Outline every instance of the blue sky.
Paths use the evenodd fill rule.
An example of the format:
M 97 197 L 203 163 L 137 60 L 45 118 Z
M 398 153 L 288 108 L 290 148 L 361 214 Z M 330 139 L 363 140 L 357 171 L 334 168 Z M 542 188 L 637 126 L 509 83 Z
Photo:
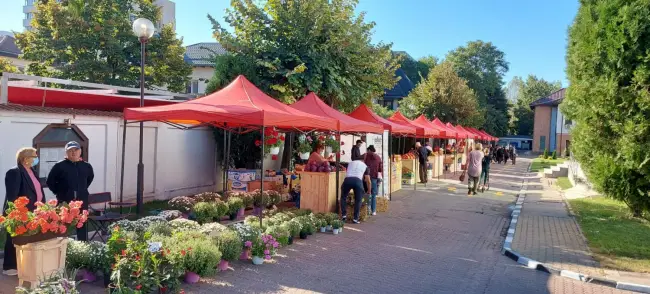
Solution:
M 506 76 L 506 83 L 514 76 L 525 76 L 532 74 L 551 81 L 558 80 L 567 85 L 565 74 L 565 58 L 567 31 L 578 9 L 578 0 L 553 0 L 539 1 L 517 0 L 361 0 L 357 10 L 367 12 L 367 20 L 376 22 L 374 41 L 392 42 L 394 50 L 406 51 L 416 58 L 428 55 L 444 57 L 447 52 L 472 40 L 491 41 L 506 54 L 506 58 L 510 65 L 510 70 Z M 223 20 L 224 10 L 229 6 L 230 0 L 176 0 L 176 11 L 177 33 L 183 38 L 186 45 L 201 42 L 213 42 L 210 22 L 205 18 L 208 12 L 219 20 Z M 22 30 L 22 10 L 23 0 L 3 0 L 3 11 L 0 20 L 0 31 Z

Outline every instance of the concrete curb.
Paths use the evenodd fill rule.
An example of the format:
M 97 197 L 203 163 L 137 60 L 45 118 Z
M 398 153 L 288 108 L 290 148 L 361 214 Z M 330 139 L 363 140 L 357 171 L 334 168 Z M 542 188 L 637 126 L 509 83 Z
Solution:
M 514 208 L 511 214 L 511 221 L 508 228 L 508 232 L 501 253 L 518 263 L 523 265 L 529 268 L 555 275 L 561 276 L 588 283 L 593 283 L 618 289 L 646 293 L 650 293 L 650 285 L 643 285 L 616 281 L 600 277 L 591 276 L 566 270 L 558 269 L 543 263 L 533 260 L 518 253 L 512 249 L 512 243 L 515 234 L 517 222 L 523 206 L 526 195 L 527 185 L 522 185 Z M 527 180 L 525 179 L 521 182 L 525 183 Z M 528 169 L 530 172 L 530 164 Z

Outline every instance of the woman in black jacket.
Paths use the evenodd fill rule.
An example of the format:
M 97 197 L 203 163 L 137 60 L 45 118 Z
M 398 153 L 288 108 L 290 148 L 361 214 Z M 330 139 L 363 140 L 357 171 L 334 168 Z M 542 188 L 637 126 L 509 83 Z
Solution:
M 45 202 L 44 192 L 37 175 L 33 167 L 37 165 L 39 161 L 36 149 L 29 147 L 19 149 L 16 156 L 17 166 L 8 170 L 5 177 L 5 182 L 6 192 L 5 201 L 3 205 L 3 214 L 7 207 L 7 203 L 15 201 L 19 197 L 24 196 L 28 198 L 29 202 L 26 206 L 28 210 L 32 211 L 36 208 L 35 203 L 39 201 Z M 16 251 L 9 233 L 7 233 L 6 241 L 4 249 L 4 253 L 3 274 L 8 275 L 17 275 L 17 268 Z

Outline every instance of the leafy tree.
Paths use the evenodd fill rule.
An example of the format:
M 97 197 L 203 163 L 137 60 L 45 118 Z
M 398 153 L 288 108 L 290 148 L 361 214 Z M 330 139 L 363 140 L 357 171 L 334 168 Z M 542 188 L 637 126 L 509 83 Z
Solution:
M 220 23 L 208 15 L 213 25 L 214 36 L 230 53 L 246 55 L 255 60 L 256 70 L 260 79 L 257 85 L 268 93 L 284 102 L 290 103 L 303 96 L 309 91 L 315 92 L 328 104 L 345 111 L 350 111 L 360 104 L 382 95 L 385 89 L 393 87 L 397 81 L 394 73 L 399 65 L 399 58 L 393 57 L 390 44 L 372 44 L 371 40 L 374 23 L 365 21 L 365 13 L 356 14 L 355 10 L 358 0 L 312 0 L 308 1 L 290 0 L 270 0 L 257 2 L 250 0 L 232 0 L 231 8 L 227 10 L 225 20 L 234 30 L 232 34 L 222 27 Z
M 388 118 L 394 114 L 396 112 L 393 110 L 388 108 L 377 103 L 372 103 L 371 106 L 372 110 L 378 115 L 384 118 Z
M 490 42 L 484 42 L 479 40 L 470 42 L 465 47 L 459 47 L 448 54 L 446 59 L 452 63 L 459 76 L 467 81 L 467 85 L 474 90 L 480 106 L 485 113 L 485 122 L 483 126 L 487 132 L 496 136 L 506 135 L 509 123 L 508 112 L 508 105 L 505 93 L 503 89 L 504 82 L 503 79 L 509 68 L 508 63 L 505 59 L 505 54 Z
M 533 75 L 529 75 L 525 82 L 521 83 L 518 89 L 517 99 L 514 106 L 514 131 L 519 135 L 533 135 L 534 119 L 534 112 L 529 105 L 534 101 L 540 98 L 545 97 L 558 90 L 561 89 L 561 84 L 559 81 L 553 82 L 549 82 L 543 79 L 538 78 Z
M 443 121 L 458 124 L 476 126 L 481 122 L 481 113 L 478 109 L 477 99 L 472 89 L 467 86 L 467 82 L 456 74 L 452 64 L 448 62 L 443 62 L 432 69 L 427 78 L 417 85 L 415 89 L 401 103 L 405 106 L 401 108 L 407 116 L 413 117 L 423 114 L 430 118 L 437 117 Z
M 51 76 L 68 79 L 132 87 L 139 87 L 140 61 L 140 44 L 137 38 L 132 32 L 130 16 L 146 17 L 156 24 L 160 17 L 160 9 L 149 0 L 70 0 L 66 1 L 36 1 L 36 11 L 32 22 L 33 30 L 16 34 L 17 43 L 24 55 L 25 59 L 41 61 L 28 65 L 27 73 Z M 183 92 L 192 68 L 183 61 L 184 49 L 181 40 L 177 39 L 172 26 L 165 26 L 148 42 L 146 50 L 146 63 L 145 67 L 147 88 L 165 87 L 171 91 Z
M 253 83 L 259 86 L 261 83 L 258 70 L 255 59 L 249 56 L 241 54 L 233 54 L 229 53 L 227 54 L 215 56 L 215 71 L 206 88 L 206 93 L 212 93 L 226 86 L 239 75 L 243 75 Z
M 11 63 L 11 61 L 6 58 L 0 57 L 0 76 L 2 76 L 2 72 L 15 73 L 19 72 L 18 68 Z
M 422 79 L 427 77 L 431 68 L 435 67 L 438 63 L 438 59 L 433 56 L 427 56 L 422 58 L 418 60 L 413 59 L 412 57 L 405 52 L 396 52 L 395 55 L 401 56 L 400 68 L 404 71 L 406 75 L 411 81 L 416 86 Z
M 625 202 L 637 218 L 650 208 L 650 130 L 650 93 L 648 89 L 650 82 L 650 27 L 647 20 L 650 15 L 650 5 L 644 0 L 582 1 L 577 15 L 569 31 L 569 40 L 567 58 L 567 73 L 570 86 L 561 108 L 575 123 L 572 133 L 572 151 L 596 188 L 606 195 Z

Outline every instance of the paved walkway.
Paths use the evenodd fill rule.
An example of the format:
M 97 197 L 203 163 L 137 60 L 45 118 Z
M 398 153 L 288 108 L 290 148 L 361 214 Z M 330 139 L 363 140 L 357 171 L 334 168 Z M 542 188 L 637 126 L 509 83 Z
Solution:
M 493 177 L 490 192 L 468 197 L 465 184 L 452 181 L 431 181 L 426 187 L 418 185 L 418 190 L 404 189 L 394 194 L 387 213 L 382 213 L 359 225 L 347 225 L 341 236 L 318 233 L 280 251 L 275 263 L 256 266 L 249 263 L 235 262 L 230 270 L 192 285 L 182 285 L 187 293 L 493 293 L 629 293 L 602 286 L 584 283 L 525 268 L 500 253 L 509 220 L 509 206 L 513 204 L 521 182 L 519 177 L 528 164 L 518 162 L 517 166 L 494 167 Z M 0 293 L 13 293 L 14 278 L 1 277 Z M 83 285 L 81 293 L 105 293 L 100 287 Z

